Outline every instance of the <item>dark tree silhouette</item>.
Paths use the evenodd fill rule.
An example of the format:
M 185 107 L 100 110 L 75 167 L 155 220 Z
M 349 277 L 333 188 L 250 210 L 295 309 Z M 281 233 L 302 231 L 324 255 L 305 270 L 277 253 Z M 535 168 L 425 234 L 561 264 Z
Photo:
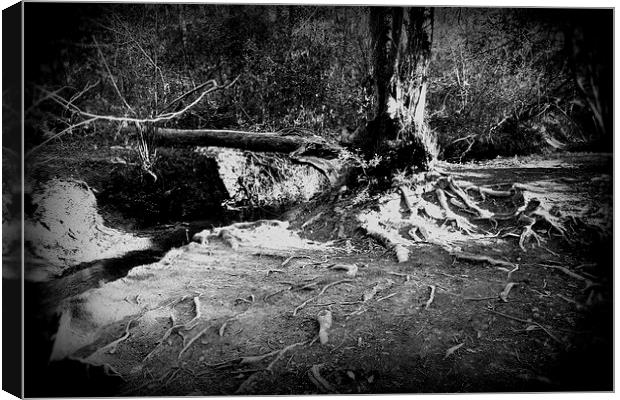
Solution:
M 374 118 L 367 124 L 365 133 L 360 139 L 364 148 L 369 155 L 376 154 L 383 156 L 393 169 L 408 165 L 414 165 L 423 170 L 429 169 L 436 156 L 436 145 L 432 134 L 425 122 L 425 111 L 427 87 L 427 72 L 430 59 L 433 27 L 433 8 L 371 7 L 369 20 L 372 43 L 372 76 L 374 84 Z

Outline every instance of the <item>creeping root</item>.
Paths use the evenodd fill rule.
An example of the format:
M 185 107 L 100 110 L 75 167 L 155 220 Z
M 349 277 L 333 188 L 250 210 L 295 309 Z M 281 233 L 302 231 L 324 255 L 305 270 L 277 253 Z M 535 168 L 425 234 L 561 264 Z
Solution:
M 446 222 L 453 222 L 459 229 L 468 234 L 472 234 L 475 228 L 476 227 L 465 218 L 455 213 L 449 208 L 446 196 L 444 190 L 438 187 L 435 191 L 438 200 L 444 212 Z

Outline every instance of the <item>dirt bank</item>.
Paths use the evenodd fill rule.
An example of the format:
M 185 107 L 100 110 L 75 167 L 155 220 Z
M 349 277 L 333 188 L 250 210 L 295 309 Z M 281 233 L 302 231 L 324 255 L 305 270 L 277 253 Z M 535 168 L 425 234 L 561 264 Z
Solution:
M 611 158 L 597 155 L 552 159 L 500 160 L 486 164 L 443 165 L 451 174 L 478 184 L 516 182 L 536 188 L 561 211 L 569 229 L 566 237 L 540 231 L 541 244 L 529 243 L 525 252 L 518 246 L 518 238 L 489 233 L 482 238 L 448 239 L 471 254 L 490 257 L 491 261 L 455 257 L 442 246 L 421 242 L 412 247 L 410 261 L 398 264 L 392 254 L 358 230 L 349 230 L 339 239 L 336 216 L 325 213 L 310 224 L 303 224 L 321 211 L 321 203 L 300 208 L 291 224 L 270 223 L 239 225 L 226 229 L 209 229 L 191 243 L 172 250 L 157 262 L 133 268 L 126 276 L 63 300 L 58 308 L 59 322 L 51 358 L 71 357 L 89 365 L 103 366 L 109 375 L 118 375 L 117 395 L 169 395 L 280 394 L 599 390 L 612 390 L 611 238 Z M 41 394 L 53 386 L 62 393 L 62 380 L 39 381 L 26 376 L 26 388 Z M 332 321 L 326 344 L 316 340 L 319 329 L 318 314 L 330 311 Z M 357 211 L 346 194 L 337 205 Z

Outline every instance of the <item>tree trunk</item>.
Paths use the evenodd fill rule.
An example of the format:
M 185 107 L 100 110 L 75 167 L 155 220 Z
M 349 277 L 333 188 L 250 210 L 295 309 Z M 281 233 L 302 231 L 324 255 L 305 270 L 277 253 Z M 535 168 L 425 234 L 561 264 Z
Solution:
M 230 130 L 211 130 L 205 129 L 195 130 L 156 128 L 153 138 L 157 146 L 218 146 L 260 152 L 269 152 L 292 153 L 296 156 L 312 156 L 330 159 L 336 158 L 340 153 L 341 148 L 326 141 L 318 136 L 283 133 L 261 133 Z
M 597 18 L 588 18 L 584 20 L 570 21 L 564 29 L 566 51 L 575 83 L 581 95 L 592 115 L 593 126 L 600 139 L 608 146 L 613 145 L 613 113 L 612 109 L 613 101 L 613 35 L 610 30 L 613 25 L 611 13 L 607 13 L 602 10 L 591 11 L 596 13 Z
M 371 7 L 369 20 L 372 39 L 372 74 L 374 81 L 374 117 L 367 125 L 365 134 L 361 144 L 368 155 L 378 154 L 388 161 L 390 169 L 414 166 L 426 171 L 430 168 L 437 154 L 435 139 L 426 124 L 424 117 L 427 87 L 427 73 L 430 56 L 433 26 L 433 8 Z

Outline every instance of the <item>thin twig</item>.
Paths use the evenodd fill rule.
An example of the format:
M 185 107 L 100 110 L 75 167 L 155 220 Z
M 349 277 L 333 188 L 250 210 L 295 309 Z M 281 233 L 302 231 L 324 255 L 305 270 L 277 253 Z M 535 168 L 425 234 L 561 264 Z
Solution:
M 382 297 L 376 300 L 378 302 L 383 301 L 381 300 L 385 300 L 394 296 L 398 294 L 400 292 L 397 292 L 393 293 L 389 295 Z M 358 303 L 360 302 L 355 302 Z
M 506 314 L 492 310 L 487 308 L 487 311 L 505 318 L 524 323 L 529 324 L 535 325 L 541 329 L 554 340 L 559 343 L 563 345 L 565 345 L 566 344 L 554 335 L 546 328 L 541 324 L 537 322 L 531 320 L 527 320 L 516 317 Z
M 132 114 L 137 115 L 133 109 L 127 102 L 124 97 L 121 93 L 118 87 L 110 70 L 106 60 L 94 35 L 92 36 L 93 40 L 98 52 L 99 56 L 100 56 L 114 88 L 119 97 L 127 108 Z M 72 103 L 67 103 L 70 104 Z
M 80 126 L 87 125 L 92 122 L 96 121 L 99 118 L 91 118 L 72 125 L 55 134 L 42 142 L 28 151 L 25 155 L 26 159 L 31 156 L 34 152 L 48 143 L 53 140 Z
M 560 266 L 551 265 L 547 264 L 534 264 L 542 267 L 555 269 L 560 271 L 567 275 L 576 279 L 584 281 L 587 285 L 591 285 L 592 281 L 572 271 L 567 268 Z
M 333 282 L 323 287 L 323 288 L 317 295 L 312 297 L 308 299 L 298 306 L 297 306 L 293 312 L 293 316 L 296 316 L 297 312 L 307 305 L 310 301 L 316 300 L 319 297 L 329 288 L 336 285 L 347 282 L 351 282 L 353 280 L 349 279 L 344 279 L 339 281 Z

